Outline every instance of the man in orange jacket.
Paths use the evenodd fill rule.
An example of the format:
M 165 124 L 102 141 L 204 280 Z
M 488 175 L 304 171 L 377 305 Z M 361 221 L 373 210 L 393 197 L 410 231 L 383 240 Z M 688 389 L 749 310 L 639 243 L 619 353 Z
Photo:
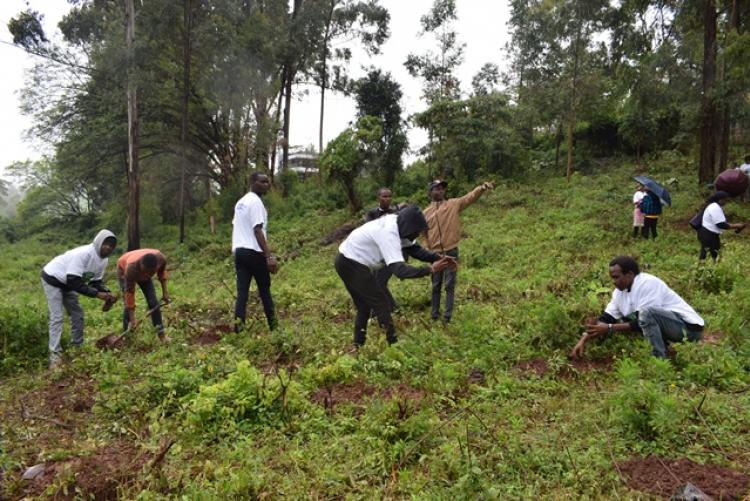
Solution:
M 154 285 L 151 277 L 156 274 L 161 284 L 162 292 L 162 301 L 167 304 L 170 300 L 167 287 L 166 257 L 158 250 L 154 249 L 141 249 L 125 253 L 117 261 L 117 272 L 121 289 L 124 294 L 124 304 L 123 329 L 135 328 L 137 324 L 135 316 L 135 285 L 139 286 L 147 301 L 149 309 L 153 311 L 151 315 L 153 325 L 157 329 L 159 337 L 162 341 L 167 341 Z

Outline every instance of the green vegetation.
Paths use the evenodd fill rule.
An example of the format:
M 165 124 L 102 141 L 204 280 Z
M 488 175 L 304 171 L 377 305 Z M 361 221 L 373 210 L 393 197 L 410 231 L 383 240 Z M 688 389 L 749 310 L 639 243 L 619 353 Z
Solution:
M 162 248 L 172 264 L 170 290 L 175 302 L 164 311 L 172 343 L 162 346 L 144 321 L 120 351 L 97 351 L 92 340 L 120 329 L 120 309 L 103 314 L 94 302 L 82 298 L 87 316 L 87 342 L 58 373 L 45 371 L 46 306 L 37 275 L 42 264 L 74 242 L 57 243 L 42 236 L 4 246 L 1 272 L 0 347 L 3 353 L 0 388 L 2 497 L 19 498 L 31 487 L 18 479 L 26 467 L 43 461 L 57 472 L 45 485 L 46 492 L 115 493 L 126 499 L 231 499 L 274 498 L 420 499 L 639 498 L 645 495 L 627 488 L 614 464 L 640 454 L 680 457 L 746 471 L 750 470 L 750 333 L 745 321 L 750 304 L 746 235 L 727 235 L 719 263 L 697 264 L 697 238 L 686 223 L 703 196 L 678 160 L 652 159 L 652 177 L 670 179 L 675 208 L 666 210 L 656 242 L 630 239 L 632 164 L 606 164 L 597 174 L 546 178 L 533 184 L 506 180 L 466 212 L 455 320 L 447 327 L 429 321 L 428 280 L 392 281 L 392 289 L 403 310 L 395 317 L 401 341 L 388 348 L 378 327 L 371 325 L 368 342 L 357 358 L 343 354 L 350 344 L 353 307 L 332 266 L 335 246 L 320 246 L 319 239 L 348 219 L 343 211 L 310 210 L 306 215 L 271 213 L 270 241 L 283 260 L 272 289 L 280 317 L 280 329 L 269 334 L 257 298 L 251 298 L 247 331 L 237 334 L 220 329 L 231 321 L 234 273 L 229 251 L 229 226 L 223 222 L 216 237 L 192 228 L 185 246 L 173 246 L 175 228 L 166 227 L 143 243 Z M 591 346 L 586 355 L 592 364 L 572 364 L 565 356 L 580 334 L 584 317 L 601 309 L 609 298 L 608 259 L 619 253 L 634 254 L 648 271 L 664 279 L 704 316 L 716 344 L 678 345 L 675 363 L 653 359 L 646 341 L 625 334 Z M 727 209 L 729 219 L 750 219 L 750 206 L 732 203 Z M 197 344 L 209 332 L 223 336 L 216 344 Z M 94 483 L 103 470 L 113 484 Z

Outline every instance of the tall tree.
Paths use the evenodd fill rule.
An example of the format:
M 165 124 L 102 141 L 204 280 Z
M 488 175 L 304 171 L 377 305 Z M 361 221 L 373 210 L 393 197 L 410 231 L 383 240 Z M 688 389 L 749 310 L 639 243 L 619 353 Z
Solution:
M 703 38 L 703 59 L 702 90 L 699 139 L 700 143 L 699 182 L 703 183 L 710 182 L 713 178 L 715 173 L 717 112 L 716 108 L 715 95 L 717 40 L 717 16 L 715 0 L 702 0 L 704 37 Z
M 327 11 L 324 18 L 323 36 L 321 42 L 319 59 L 316 63 L 315 79 L 320 91 L 319 153 L 323 151 L 323 133 L 326 89 L 347 92 L 346 68 L 353 54 L 349 43 L 355 40 L 359 40 L 366 53 L 370 55 L 379 53 L 380 47 L 387 39 L 389 35 L 388 24 L 390 16 L 387 10 L 378 4 L 378 0 L 361 1 L 355 0 L 325 0 Z M 334 48 L 338 44 L 343 44 L 343 48 Z
M 139 162 L 139 132 L 138 109 L 138 90 L 136 81 L 135 60 L 135 8 L 133 0 L 125 0 L 126 24 L 126 44 L 128 55 L 127 84 L 128 126 L 128 223 L 127 227 L 128 245 L 128 250 L 140 249 L 140 235 L 139 212 L 140 205 Z
M 437 53 L 430 51 L 421 55 L 409 54 L 404 64 L 410 74 L 423 80 L 423 96 L 429 104 L 444 99 L 457 99 L 460 95 L 460 82 L 456 74 L 457 69 L 463 61 L 465 44 L 458 42 L 457 34 L 454 27 L 457 17 L 455 0 L 435 0 L 429 12 L 421 17 L 420 22 L 422 29 L 419 35 L 433 34 L 437 42 Z
M 360 119 L 367 116 L 375 117 L 380 120 L 382 133 L 377 143 L 373 168 L 383 184 L 387 186 L 392 186 L 396 175 L 402 168 L 402 155 L 408 145 L 404 121 L 401 116 L 402 112 L 400 101 L 402 95 L 401 86 L 394 80 L 390 74 L 374 68 L 369 71 L 367 75 L 355 83 L 355 96 L 357 108 L 357 115 Z

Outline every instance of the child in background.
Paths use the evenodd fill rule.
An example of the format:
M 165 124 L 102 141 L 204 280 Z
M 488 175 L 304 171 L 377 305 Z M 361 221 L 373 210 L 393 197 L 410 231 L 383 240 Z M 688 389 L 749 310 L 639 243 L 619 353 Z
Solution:
M 640 209 L 641 201 L 645 195 L 645 190 L 643 185 L 639 183 L 636 183 L 636 191 L 633 196 L 633 202 L 634 206 L 633 215 L 633 237 L 638 237 L 642 230 L 644 222 L 644 218 L 643 214 Z

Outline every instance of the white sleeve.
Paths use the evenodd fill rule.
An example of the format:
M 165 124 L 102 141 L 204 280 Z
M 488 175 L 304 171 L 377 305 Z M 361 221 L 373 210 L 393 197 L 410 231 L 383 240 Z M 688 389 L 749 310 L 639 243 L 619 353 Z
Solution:
M 604 311 L 604 312 L 617 319 L 622 319 L 624 316 L 617 306 L 615 298 L 615 294 L 614 291 L 612 297 Z
M 387 238 L 376 239 L 376 243 L 382 255 L 386 265 L 398 262 L 404 262 L 401 244 L 401 240 L 397 235 L 395 238 L 389 234 Z
M 255 229 L 254 228 L 259 225 L 263 225 L 265 222 L 265 212 L 262 203 L 258 202 L 250 204 L 247 208 L 247 214 L 246 216 L 251 228 Z

